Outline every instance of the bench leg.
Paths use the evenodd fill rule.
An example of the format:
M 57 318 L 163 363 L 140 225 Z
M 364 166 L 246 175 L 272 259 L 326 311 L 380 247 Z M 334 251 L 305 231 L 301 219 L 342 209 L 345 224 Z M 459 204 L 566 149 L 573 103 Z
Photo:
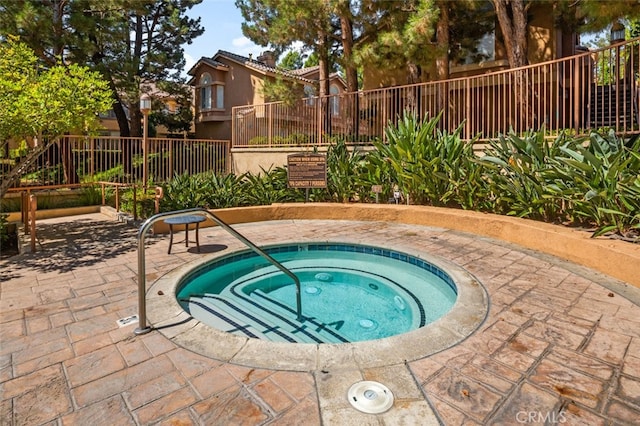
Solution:
M 185 224 L 185 247 L 188 247 L 189 241 L 189 223 Z

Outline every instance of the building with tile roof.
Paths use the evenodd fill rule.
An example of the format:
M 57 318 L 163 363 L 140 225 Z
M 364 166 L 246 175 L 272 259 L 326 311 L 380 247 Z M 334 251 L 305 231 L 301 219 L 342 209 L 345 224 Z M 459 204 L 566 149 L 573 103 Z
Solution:
M 264 86 L 266 81 L 274 81 L 281 79 L 299 83 L 303 86 L 305 96 L 312 96 L 317 93 L 319 70 L 318 66 L 295 70 L 278 69 L 273 52 L 266 51 L 255 59 L 235 54 L 227 51 L 220 50 L 212 57 L 203 57 L 187 72 L 191 77 L 189 84 L 194 87 L 195 127 L 196 138 L 231 139 L 231 115 L 232 107 L 265 104 Z M 331 77 L 330 86 L 332 94 L 344 93 L 346 86 L 345 81 L 335 72 Z

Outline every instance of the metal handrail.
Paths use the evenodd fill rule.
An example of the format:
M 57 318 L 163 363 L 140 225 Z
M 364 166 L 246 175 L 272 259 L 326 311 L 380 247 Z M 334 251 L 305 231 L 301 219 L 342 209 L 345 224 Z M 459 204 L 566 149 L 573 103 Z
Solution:
M 290 277 L 292 278 L 296 286 L 297 321 L 302 322 L 301 303 L 301 286 L 299 278 L 288 269 L 229 225 L 207 209 L 201 208 L 193 208 L 178 211 L 159 213 L 151 217 L 144 222 L 139 229 L 137 238 L 138 240 L 138 305 L 139 327 L 134 330 L 135 335 L 145 334 L 151 331 L 151 327 L 147 325 L 146 314 L 146 285 L 145 262 L 145 236 L 152 225 L 160 220 L 190 215 L 199 215 L 207 217 L 212 220 L 228 232 Z

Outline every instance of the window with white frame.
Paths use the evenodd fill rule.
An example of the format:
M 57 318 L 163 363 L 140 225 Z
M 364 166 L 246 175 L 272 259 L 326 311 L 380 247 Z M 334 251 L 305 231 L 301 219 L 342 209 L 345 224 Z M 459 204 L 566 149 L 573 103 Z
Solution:
M 222 85 L 217 85 L 216 88 L 216 108 L 219 109 L 224 109 L 224 86 Z
M 305 85 L 304 88 L 304 97 L 306 100 L 306 105 L 311 106 L 315 105 L 315 89 L 313 86 L 309 85 Z
M 334 84 L 333 83 L 330 87 L 330 108 L 332 115 L 336 116 L 339 115 L 340 110 L 339 101 L 340 101 L 339 96 L 340 90 L 338 86 Z
M 212 86 L 211 88 L 212 80 L 210 73 L 203 73 L 200 79 L 199 85 L 200 87 L 200 110 L 207 110 L 212 108 Z

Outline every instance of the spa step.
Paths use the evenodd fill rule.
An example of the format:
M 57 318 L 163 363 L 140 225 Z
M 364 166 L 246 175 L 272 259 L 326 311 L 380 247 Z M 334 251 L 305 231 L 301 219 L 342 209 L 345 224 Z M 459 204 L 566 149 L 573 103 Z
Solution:
M 297 314 L 295 310 L 269 297 L 259 290 L 252 294 L 262 296 L 256 299 L 238 294 L 228 297 L 212 294 L 206 295 L 223 300 L 228 304 L 235 304 L 241 307 L 252 315 L 261 319 L 267 324 L 279 324 L 281 328 L 278 329 L 281 331 L 286 331 L 292 334 L 296 342 L 315 343 L 345 343 L 349 341 L 332 330 L 321 332 L 327 326 L 311 321 L 304 321 L 301 326 L 297 320 Z
M 278 313 L 271 312 L 267 309 L 259 308 L 254 304 L 248 303 L 246 299 L 234 300 L 221 296 L 211 294 L 196 298 L 191 297 L 190 308 L 193 316 L 200 319 L 209 325 L 224 331 L 234 334 L 274 341 L 294 343 L 332 343 L 336 340 L 327 340 L 327 336 L 320 336 L 304 324 L 301 328 L 296 321 L 289 320 Z
M 233 308 L 223 301 L 208 297 L 191 297 L 189 304 L 189 310 L 192 316 L 210 326 L 229 333 L 246 337 L 266 339 L 273 341 L 284 342 L 294 342 L 296 341 L 287 331 L 273 328 L 269 330 L 258 322 L 261 321 L 265 324 L 269 324 L 262 320 L 256 321 L 255 315 Z
M 305 318 L 303 308 L 303 325 L 308 332 L 312 332 L 320 338 L 326 343 L 347 343 L 350 341 L 341 335 L 332 325 L 328 324 L 322 323 L 313 318 Z M 266 293 L 260 290 L 253 290 L 252 295 L 260 306 L 268 310 L 285 316 L 293 321 L 297 319 L 297 313 L 295 309 L 270 296 Z

